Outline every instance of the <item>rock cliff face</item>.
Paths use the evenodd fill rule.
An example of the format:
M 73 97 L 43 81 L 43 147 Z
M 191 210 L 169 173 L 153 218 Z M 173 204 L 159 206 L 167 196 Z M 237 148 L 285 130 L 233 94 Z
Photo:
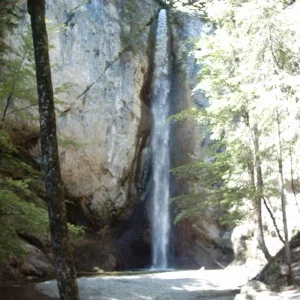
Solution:
M 122 210 L 133 205 L 136 200 L 135 175 L 137 171 L 137 160 L 149 134 L 149 126 L 148 107 L 143 98 L 143 88 L 147 83 L 149 64 L 149 56 L 152 50 L 148 47 L 150 42 L 151 23 L 155 19 L 159 6 L 152 0 L 139 1 L 135 0 L 109 1 L 96 0 L 90 1 L 57 1 L 48 1 L 47 16 L 52 23 L 61 25 L 54 33 L 50 33 L 50 39 L 53 47 L 50 54 L 53 70 L 53 79 L 54 87 L 66 83 L 70 85 L 66 92 L 59 94 L 57 121 L 60 156 L 63 180 L 69 193 L 73 196 L 82 197 L 82 205 L 85 212 L 92 219 L 106 223 L 119 216 Z

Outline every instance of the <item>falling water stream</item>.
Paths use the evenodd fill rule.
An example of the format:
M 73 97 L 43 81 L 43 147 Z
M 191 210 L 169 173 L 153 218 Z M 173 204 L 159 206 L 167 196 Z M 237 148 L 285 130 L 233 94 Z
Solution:
M 152 222 L 152 269 L 166 269 L 168 265 L 168 251 L 170 222 L 168 201 L 169 197 L 169 131 L 170 133 L 169 123 L 167 120 L 169 113 L 169 106 L 168 99 L 170 88 L 168 50 L 168 36 L 167 15 L 166 10 L 161 10 L 158 17 L 154 63 L 155 61 L 153 84 L 152 112 L 153 122 L 153 131 L 151 144 L 152 150 L 154 188 L 153 193 Z

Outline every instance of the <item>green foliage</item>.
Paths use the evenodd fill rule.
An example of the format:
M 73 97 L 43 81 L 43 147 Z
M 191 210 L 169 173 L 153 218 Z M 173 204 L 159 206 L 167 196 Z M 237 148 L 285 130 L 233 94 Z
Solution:
M 0 235 L 0 262 L 4 261 L 10 256 L 20 256 L 27 253 L 20 243 L 19 235 L 27 232 L 43 234 L 48 234 L 49 229 L 48 224 L 48 215 L 46 203 L 39 197 L 45 197 L 45 189 L 41 171 L 35 169 L 31 166 L 18 158 L 18 147 L 11 143 L 9 136 L 4 130 L 0 130 L 0 226 L 1 230 Z M 69 230 L 74 238 L 80 236 L 84 231 L 84 227 L 69 224 Z
M 45 190 L 43 177 L 43 173 L 22 160 L 19 152 L 21 149 L 12 143 L 8 134 L 3 130 L 1 125 L 0 134 L 0 226 L 1 230 L 0 235 L 0 264 L 12 256 L 20 256 L 26 254 L 26 250 L 22 246 L 19 236 L 28 232 L 35 234 L 48 234 L 48 217 L 47 206 L 44 200 L 45 196 Z M 31 30 L 29 26 L 21 32 L 18 32 L 16 39 L 21 41 L 20 45 L 16 49 L 12 49 L 8 43 L 6 38 L 8 34 L 12 35 L 20 18 L 16 12 L 16 7 L 17 1 L 5 0 L 0 3 L 0 61 L 1 65 L 0 86 L 0 110 L 2 114 L 1 118 L 4 122 L 4 117 L 9 114 L 18 113 L 20 117 L 28 118 L 28 114 L 33 117 L 30 111 L 25 110 L 37 104 L 37 91 L 32 39 Z M 55 94 L 58 95 L 66 92 L 73 85 L 67 81 L 55 89 Z M 69 225 L 72 235 L 77 236 L 83 232 L 83 228 L 73 225 Z M 50 32 L 56 32 L 61 25 L 51 25 L 48 27 Z
M 188 119 L 192 119 L 197 120 L 201 113 L 201 115 L 205 113 L 205 111 L 202 111 L 194 107 L 189 109 L 183 110 L 175 115 L 170 116 L 169 119 L 171 121 L 173 120 L 177 122 L 182 122 Z
M 2 0 L 0 6 L 0 65 L 3 66 L 4 58 L 4 57 L 8 52 L 12 50 L 8 44 L 7 45 L 6 38 L 7 34 L 12 32 L 15 27 L 17 26 L 17 22 L 20 17 L 18 15 L 16 9 L 16 5 L 17 1 L 15 0 Z M 0 78 L 1 80 L 1 75 Z
M 49 35 L 59 33 L 61 29 L 68 30 L 68 26 L 65 25 L 67 24 L 61 23 L 53 23 L 53 20 L 47 19 L 46 20 L 47 28 L 47 32 Z M 50 47 L 51 49 L 51 44 Z
M 136 2 L 136 0 L 124 0 L 121 5 L 122 8 L 121 15 L 124 19 L 124 21 L 121 19 L 119 23 L 120 25 L 120 36 L 122 43 L 126 46 L 133 43 L 133 39 L 136 35 L 138 31 L 137 25 L 136 22 L 136 15 L 138 11 L 138 6 Z
M 68 223 L 68 228 L 71 235 L 71 237 L 75 238 L 79 238 L 83 235 L 85 231 L 85 227 L 83 226 L 76 225 Z
M 8 157 L 12 154 L 17 152 L 17 147 L 11 143 L 10 138 L 9 140 L 9 135 L 4 130 L 0 130 L 0 152 L 1 156 L 8 156 Z
M 19 235 L 20 234 L 28 232 L 48 233 L 48 215 L 46 210 L 38 207 L 35 204 L 24 201 L 18 196 L 18 189 L 25 190 L 29 193 L 26 183 L 19 181 L 12 181 L 15 190 L 8 189 L 7 181 L 0 180 L 0 225 L 1 229 L 0 238 L 0 262 L 4 261 L 10 255 L 21 255 L 26 253 L 20 244 Z
M 138 50 L 145 49 L 145 45 L 143 39 L 138 38 L 141 34 L 149 24 L 145 24 L 141 26 L 137 26 L 136 17 L 137 14 L 142 13 L 139 9 L 138 2 L 137 0 L 124 0 L 120 5 L 121 10 L 120 13 L 121 18 L 119 19 L 120 33 L 120 39 L 123 45 L 123 49 L 122 52 L 126 51 L 130 51 L 134 54 L 138 53 Z M 141 20 L 143 17 L 141 15 Z
M 58 144 L 60 147 L 64 147 L 65 148 L 70 147 L 81 148 L 86 146 L 88 144 L 86 143 L 81 143 L 74 140 L 68 138 L 62 139 L 63 138 L 58 138 Z
M 64 83 L 60 86 L 55 88 L 54 90 L 54 94 L 56 95 L 67 92 L 70 88 L 74 86 L 74 84 L 70 82 L 66 82 Z
M 242 217 L 242 213 L 239 209 L 244 199 L 250 197 L 254 193 L 249 183 L 241 178 L 243 178 L 241 170 L 234 169 L 240 156 L 234 156 L 228 151 L 222 151 L 224 146 L 223 141 L 218 142 L 216 141 L 207 147 L 204 156 L 211 158 L 206 161 L 198 161 L 192 164 L 184 165 L 172 170 L 172 172 L 178 179 L 182 178 L 190 184 L 190 186 L 195 186 L 196 193 L 183 195 L 171 199 L 176 205 L 177 214 L 175 220 L 175 224 L 185 218 L 195 218 L 200 216 L 205 211 L 213 207 L 215 213 L 218 217 L 221 224 L 232 227 L 237 224 Z M 240 179 L 236 184 L 232 184 L 236 177 Z
M 1 104 L 0 109 L 3 113 L 3 117 L 16 107 L 16 111 L 20 106 L 24 106 L 24 100 L 25 102 L 25 107 L 29 107 L 37 105 L 37 92 L 34 61 L 33 56 L 33 48 L 30 28 L 28 26 L 22 37 L 22 43 L 20 47 L 12 52 L 5 60 L 3 63 L 3 68 L 2 79 L 0 82 L 0 94 Z M 18 103 L 22 100 L 21 105 Z
M 18 159 L 18 148 L 12 144 L 7 133 L 3 130 L 0 130 L 0 225 L 1 229 L 0 236 L 0 262 L 4 261 L 10 255 L 19 255 L 26 254 L 20 243 L 19 234 L 26 232 L 30 232 L 47 233 L 48 229 L 48 215 L 44 205 L 37 205 L 37 195 L 31 190 L 32 184 L 36 182 L 41 175 L 41 173 L 22 161 Z
M 183 166 L 173 172 L 178 176 L 184 177 L 191 181 L 191 176 L 198 175 L 194 181 L 198 193 L 177 198 L 180 219 L 197 213 L 196 207 L 200 210 L 210 205 L 219 207 L 230 212 L 231 220 L 239 215 L 239 208 L 245 199 L 253 200 L 259 197 L 279 197 L 278 179 L 278 157 L 277 142 L 278 138 L 276 114 L 279 113 L 279 119 L 283 149 L 284 169 L 289 167 L 290 152 L 297 157 L 296 153 L 299 146 L 299 107 L 300 85 L 299 81 L 300 69 L 300 36 L 298 28 L 300 23 L 293 10 L 286 7 L 287 1 L 272 0 L 268 1 L 251 0 L 239 1 L 234 0 L 222 1 L 213 0 L 206 4 L 205 11 L 207 18 L 216 25 L 214 34 L 203 36 L 196 44 L 195 54 L 202 66 L 199 76 L 199 88 L 209 100 L 209 107 L 184 111 L 172 118 L 180 122 L 190 117 L 209 129 L 215 146 L 209 145 L 208 162 L 201 161 L 193 165 Z M 255 179 L 258 167 L 262 168 L 263 190 L 259 190 Z M 284 176 L 290 176 L 288 168 Z
M 0 110 L 3 114 L 3 118 L 7 115 L 14 113 L 18 113 L 22 118 L 27 119 L 29 114 L 31 119 L 37 116 L 32 114 L 27 109 L 38 106 L 37 90 L 35 70 L 34 57 L 34 53 L 32 39 L 31 27 L 28 25 L 26 29 L 22 32 L 18 32 L 21 34 L 21 44 L 17 49 L 13 49 L 8 55 L 4 56 L 0 49 L 0 58 L 2 56 L 2 73 L 0 79 Z M 59 95 L 68 91 L 73 85 L 71 82 L 65 82 L 54 89 L 55 104 L 64 104 L 64 101 L 59 100 Z M 48 20 L 48 28 L 50 34 L 56 34 L 62 28 L 66 29 L 63 24 L 55 24 L 50 20 Z M 3 25 L 3 30 L 6 31 L 10 28 L 5 22 Z M 1 20 L 0 22 L 0 35 L 1 33 Z M 17 16 L 13 17 L 18 21 L 17 20 Z M 12 28 L 16 27 L 16 23 Z

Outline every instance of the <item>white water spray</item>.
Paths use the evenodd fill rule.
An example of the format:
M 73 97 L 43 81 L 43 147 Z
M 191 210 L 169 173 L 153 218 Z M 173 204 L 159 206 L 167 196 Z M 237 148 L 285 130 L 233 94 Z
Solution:
M 169 113 L 169 106 L 168 99 L 170 88 L 168 50 L 168 36 L 167 15 L 166 10 L 161 10 L 159 14 L 156 37 L 156 42 L 154 62 L 155 62 L 153 84 L 152 112 L 153 122 L 153 132 L 151 144 L 152 150 L 153 172 L 154 187 L 153 194 L 152 221 L 152 268 L 157 269 L 166 269 L 168 262 L 168 255 L 169 233 L 170 224 L 169 209 L 169 168 L 170 164 L 169 159 L 169 131 L 170 133 L 169 123 L 167 120 Z

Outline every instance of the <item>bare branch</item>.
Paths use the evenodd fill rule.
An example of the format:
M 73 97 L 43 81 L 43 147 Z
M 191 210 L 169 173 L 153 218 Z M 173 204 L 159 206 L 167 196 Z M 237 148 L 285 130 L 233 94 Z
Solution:
M 264 204 L 271 218 L 277 234 L 279 238 L 283 244 L 285 243 L 283 238 L 282 235 L 281 235 L 279 230 L 274 216 L 269 206 L 268 205 L 265 197 L 262 197 L 263 199 Z
M 38 106 L 38 104 L 33 104 L 29 105 L 25 107 L 11 111 L 8 113 L 6 113 L 6 116 L 11 114 L 16 113 L 20 111 L 22 111 L 34 106 Z

